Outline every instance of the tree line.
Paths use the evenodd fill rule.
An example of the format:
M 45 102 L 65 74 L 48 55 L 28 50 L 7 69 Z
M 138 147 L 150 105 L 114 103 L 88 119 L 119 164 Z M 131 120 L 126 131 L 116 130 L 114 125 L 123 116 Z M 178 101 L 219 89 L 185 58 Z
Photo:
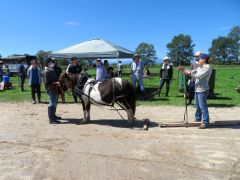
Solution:
M 209 54 L 213 63 L 220 64 L 230 64 L 234 63 L 239 64 L 240 52 L 240 26 L 234 26 L 230 31 L 227 36 L 220 36 L 213 40 L 210 48 L 209 49 Z M 194 57 L 194 45 L 192 39 L 190 35 L 179 34 L 179 35 L 173 37 L 173 39 L 167 45 L 168 52 L 167 54 L 175 65 L 186 65 L 190 64 Z M 157 58 L 156 51 L 153 44 L 150 44 L 143 42 L 138 45 L 135 51 L 137 53 L 141 56 L 142 61 L 144 61 L 146 66 L 154 63 Z
M 220 36 L 212 40 L 212 44 L 208 51 L 212 62 L 216 64 L 232 64 L 234 63 L 239 64 L 240 62 L 239 57 L 240 59 L 240 26 L 234 26 L 226 36 Z M 179 35 L 173 37 L 173 39 L 166 45 L 168 50 L 167 54 L 171 59 L 173 64 L 178 65 L 186 65 L 190 64 L 194 57 L 194 49 L 195 45 L 190 35 L 179 34 Z M 156 55 L 156 51 L 153 44 L 147 43 L 142 41 L 135 50 L 135 53 L 138 53 L 140 55 L 141 59 L 145 64 L 146 66 L 150 65 L 155 64 L 158 57 Z M 51 51 L 40 50 L 36 54 L 40 62 L 43 63 L 43 59 L 51 53 Z M 65 65 L 69 62 L 63 59 L 58 63 Z M 0 57 L 1 59 L 1 54 Z

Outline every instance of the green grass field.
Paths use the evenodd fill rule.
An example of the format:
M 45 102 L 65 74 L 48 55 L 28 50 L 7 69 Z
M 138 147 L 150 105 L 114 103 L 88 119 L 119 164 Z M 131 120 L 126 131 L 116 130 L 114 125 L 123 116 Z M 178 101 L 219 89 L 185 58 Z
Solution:
M 227 107 L 240 106 L 240 102 L 239 98 L 240 94 L 236 92 L 235 88 L 240 84 L 240 66 L 232 65 L 212 65 L 213 68 L 216 69 L 216 76 L 215 89 L 216 99 L 212 99 L 208 100 L 209 106 L 216 107 Z M 165 86 L 162 90 L 162 93 L 160 97 L 156 96 L 149 101 L 139 101 L 140 95 L 137 91 L 137 104 L 148 105 L 172 105 L 183 106 L 185 103 L 185 99 L 183 98 L 183 94 L 179 92 L 178 83 L 178 70 L 174 67 L 174 72 L 173 79 L 170 86 L 170 90 L 169 97 L 165 97 Z M 5 90 L 0 93 L 0 102 L 16 102 L 27 101 L 31 102 L 31 93 L 30 88 L 28 84 L 28 79 L 26 79 L 25 86 L 25 91 L 21 93 L 18 83 L 18 79 L 16 76 L 10 78 L 13 84 L 14 88 L 11 90 Z M 159 85 L 159 65 L 156 65 L 150 68 L 151 76 L 150 78 L 144 79 L 144 83 L 147 94 L 156 91 Z M 130 80 L 130 68 L 127 66 L 125 66 L 124 71 L 124 79 Z M 47 101 L 47 97 L 44 85 L 42 85 L 42 101 Z M 73 102 L 73 98 L 68 94 L 66 94 L 66 102 Z M 90 68 L 89 72 L 93 77 L 95 74 L 95 70 Z

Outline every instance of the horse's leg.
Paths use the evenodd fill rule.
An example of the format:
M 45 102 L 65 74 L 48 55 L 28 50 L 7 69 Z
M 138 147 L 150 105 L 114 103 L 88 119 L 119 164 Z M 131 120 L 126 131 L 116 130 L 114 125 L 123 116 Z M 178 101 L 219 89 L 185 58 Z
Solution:
M 120 104 L 122 107 L 127 113 L 128 120 L 128 124 L 131 128 L 134 124 L 135 122 L 134 112 L 133 109 L 129 107 L 128 103 L 125 101 L 121 102 Z
M 90 109 L 91 105 L 90 100 L 86 106 L 86 121 L 89 122 L 90 120 Z
M 84 115 L 83 119 L 83 123 L 87 122 L 86 121 L 86 111 L 85 102 L 81 97 L 81 102 L 83 110 L 83 115 Z
M 61 100 L 62 98 L 62 103 L 65 103 L 65 95 L 63 89 L 62 91 L 62 87 L 60 90 Z
M 61 95 L 62 101 L 64 104 L 65 102 L 65 95 L 63 91 L 62 93 L 62 97 Z
M 84 114 L 83 123 L 86 123 L 90 121 L 90 107 L 91 105 L 89 100 L 88 99 L 84 99 L 84 100 L 81 98 L 82 105 Z
M 129 126 L 132 127 L 134 125 L 135 121 L 135 119 L 133 111 L 130 107 L 127 111 L 128 121 Z

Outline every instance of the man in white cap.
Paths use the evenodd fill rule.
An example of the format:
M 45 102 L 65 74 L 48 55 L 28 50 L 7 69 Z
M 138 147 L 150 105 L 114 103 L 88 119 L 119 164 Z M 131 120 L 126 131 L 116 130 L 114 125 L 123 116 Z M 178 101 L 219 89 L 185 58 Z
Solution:
M 170 58 L 168 57 L 164 57 L 164 62 L 160 70 L 160 85 L 158 91 L 160 97 L 161 91 L 161 90 L 163 86 L 165 83 L 166 81 L 166 97 L 168 96 L 170 87 L 170 82 L 172 78 L 173 72 L 173 68 L 171 63 L 170 62 Z
M 195 89 L 195 78 L 193 76 L 189 76 L 188 87 L 189 95 L 188 100 L 189 98 L 188 104 L 191 104 L 193 99 L 194 99 Z M 195 63 L 192 63 L 190 67 L 190 70 L 193 70 L 198 68 L 199 66 L 198 62 L 199 58 L 202 53 L 203 52 L 199 51 L 197 52 L 196 52 L 194 56 L 195 58 Z
M 199 57 L 202 53 L 201 51 L 198 51 L 195 53 L 195 57 Z
M 136 85 L 136 81 L 138 81 L 138 84 L 142 93 L 144 93 L 145 89 L 144 91 L 143 78 L 143 70 L 144 66 L 142 62 L 140 60 L 140 56 L 137 54 L 136 53 L 133 57 L 133 63 L 131 65 L 131 81 L 134 88 Z
M 105 66 L 102 65 L 102 63 L 101 59 L 97 59 L 96 62 L 96 80 L 99 81 L 103 81 L 105 79 L 106 75 L 106 71 Z

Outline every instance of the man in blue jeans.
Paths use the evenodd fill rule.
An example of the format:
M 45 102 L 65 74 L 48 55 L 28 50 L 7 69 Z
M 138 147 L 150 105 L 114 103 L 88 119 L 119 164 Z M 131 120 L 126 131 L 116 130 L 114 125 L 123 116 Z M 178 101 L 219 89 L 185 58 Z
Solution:
M 205 129 L 208 127 L 209 121 L 209 115 L 207 103 L 207 99 L 209 91 L 209 87 L 208 83 L 212 72 L 211 66 L 209 65 L 210 61 L 210 59 L 208 55 L 206 54 L 201 54 L 198 61 L 199 63 L 199 67 L 196 69 L 189 71 L 185 70 L 185 68 L 181 66 L 178 68 L 179 70 L 184 72 L 185 75 L 189 75 L 195 78 L 195 106 L 196 110 L 195 115 L 195 121 L 201 121 L 202 119 L 202 123 L 199 127 L 199 129 Z
M 140 56 L 137 54 L 136 53 L 133 57 L 133 63 L 131 65 L 131 81 L 134 88 L 136 87 L 136 81 L 138 81 L 138 84 L 142 93 L 146 92 L 145 91 L 143 83 L 143 76 L 142 78 L 143 74 L 144 65 L 140 60 Z
M 54 69 L 55 63 L 50 57 L 46 57 L 44 60 L 45 64 L 44 79 L 44 81 L 48 97 L 49 101 L 48 110 L 49 123 L 52 124 L 58 124 L 61 122 L 57 120 L 60 119 L 62 118 L 57 116 L 56 117 L 57 99 L 58 99 L 57 88 L 61 86 L 60 82 L 59 82 L 57 73 Z

